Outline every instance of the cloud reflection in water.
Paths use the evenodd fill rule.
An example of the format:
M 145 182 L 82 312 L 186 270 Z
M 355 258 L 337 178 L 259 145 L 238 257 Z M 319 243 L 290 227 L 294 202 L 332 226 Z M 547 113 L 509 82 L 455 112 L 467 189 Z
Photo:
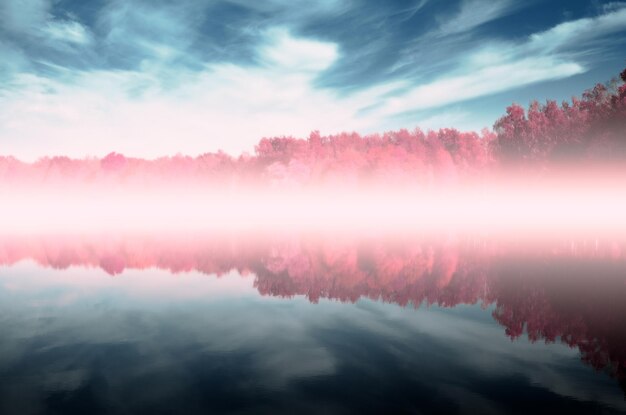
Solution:
M 141 235 L 6 236 L 0 239 L 0 263 L 7 266 L 0 271 L 4 334 L 0 372 L 14 381 L 0 389 L 0 396 L 32 394 L 32 406 L 43 392 L 46 408 L 70 408 L 73 404 L 92 409 L 101 404 L 120 413 L 124 407 L 119 399 L 138 410 L 157 405 L 154 395 L 136 390 L 138 382 L 145 382 L 189 411 L 238 409 L 255 411 L 264 408 L 299 405 L 306 411 L 384 408 L 395 395 L 397 408 L 415 407 L 411 393 L 425 408 L 451 410 L 470 400 L 486 410 L 507 411 L 517 398 L 503 396 L 507 387 L 533 394 L 547 404 L 564 405 L 563 396 L 583 401 L 571 406 L 573 412 L 591 410 L 599 401 L 605 409 L 626 410 L 619 394 L 611 391 L 626 378 L 626 279 L 623 241 L 557 241 L 541 244 L 502 242 L 485 239 L 390 239 L 308 238 L 284 235 L 261 239 L 230 235 Z M 382 381 L 380 394 L 356 403 L 359 378 Z M 590 377 L 582 365 L 571 365 L 577 354 L 586 364 L 611 376 Z M 211 403 L 199 392 L 211 388 Z M 35 407 L 19 407 L 26 414 Z M 557 343 L 545 347 L 534 342 Z M 24 400 L 8 400 L 10 406 Z M 396 389 L 404 383 L 406 392 Z

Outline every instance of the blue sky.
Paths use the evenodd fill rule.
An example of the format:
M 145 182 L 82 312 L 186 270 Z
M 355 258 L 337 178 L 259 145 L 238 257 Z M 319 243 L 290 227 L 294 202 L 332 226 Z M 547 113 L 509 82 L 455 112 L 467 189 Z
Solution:
M 101 0 L 87 1 L 49 0 L 0 0 L 0 152 L 31 161 L 43 155 L 101 156 L 111 151 L 146 157 L 182 153 L 191 155 L 222 149 L 234 154 L 250 150 L 262 136 L 290 135 L 307 136 L 312 129 L 327 134 L 343 131 L 371 132 L 420 126 L 424 129 L 452 126 L 464 129 L 489 128 L 511 102 L 526 104 L 532 99 L 567 99 L 597 82 L 607 81 L 626 66 L 626 1 L 532 0 L 425 0 L 403 1 L 324 0 L 212 1 Z

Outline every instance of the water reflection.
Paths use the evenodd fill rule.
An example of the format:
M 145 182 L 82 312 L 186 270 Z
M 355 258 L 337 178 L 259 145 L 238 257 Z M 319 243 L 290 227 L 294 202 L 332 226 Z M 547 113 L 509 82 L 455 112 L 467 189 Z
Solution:
M 557 240 L 542 244 L 459 238 L 383 240 L 279 236 L 260 238 L 197 235 L 51 236 L 0 237 L 0 329 L 3 334 L 0 344 L 0 413 L 190 412 L 329 412 L 419 412 L 504 413 L 550 411 L 621 413 L 626 410 L 623 394 L 626 389 L 626 268 L 623 241 Z

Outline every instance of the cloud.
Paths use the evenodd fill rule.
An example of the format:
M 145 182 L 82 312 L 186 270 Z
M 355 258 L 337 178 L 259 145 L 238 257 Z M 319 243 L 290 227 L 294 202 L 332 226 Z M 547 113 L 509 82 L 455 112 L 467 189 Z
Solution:
M 541 82 L 562 79 L 585 72 L 588 68 L 577 57 L 586 53 L 593 47 L 603 48 L 598 41 L 618 32 L 626 32 L 626 8 L 617 8 L 613 7 L 614 11 L 591 18 L 584 18 L 559 24 L 547 30 L 532 34 L 524 42 L 485 42 L 484 46 L 470 50 L 456 59 L 456 67 L 428 82 L 417 85 L 389 99 L 378 109 L 386 116 L 408 111 L 425 110 L 503 92 Z M 464 19 L 467 24 L 474 24 L 481 20 Z M 469 27 L 461 23 L 456 22 L 457 27 Z
M 91 42 L 91 36 L 87 28 L 78 22 L 77 21 L 69 20 L 60 21 L 59 19 L 54 21 L 50 21 L 44 26 L 42 30 L 44 34 L 53 40 L 56 41 L 66 42 L 79 45 L 85 45 Z
M 58 18 L 52 14 L 52 6 L 49 0 L 26 0 L 22 1 L 8 0 L 0 4 L 0 22 L 5 30 L 14 35 L 18 35 L 20 40 L 13 43 L 12 49 L 19 49 L 19 45 L 24 42 L 38 44 L 44 44 L 56 49 L 65 49 L 69 46 L 86 45 L 92 41 L 91 31 L 72 17 Z
M 269 42 L 265 45 L 261 47 L 259 52 L 262 61 L 266 62 L 269 66 L 276 66 L 291 71 L 320 71 L 329 67 L 338 57 L 337 44 L 294 38 L 285 29 L 274 29 L 265 34 L 268 38 Z
M 13 89 L 0 98 L 0 140 L 3 152 L 28 160 L 47 154 L 66 154 L 71 156 L 104 155 L 113 150 L 131 155 L 150 157 L 179 153 L 196 154 L 221 149 L 234 154 L 251 150 L 261 137 L 286 135 L 307 136 L 312 130 L 320 130 L 324 133 L 372 128 L 379 119 L 372 117 L 357 116 L 360 107 L 401 85 L 397 83 L 378 85 L 353 96 L 340 98 L 333 91 L 315 88 L 314 83 L 320 73 L 336 60 L 338 47 L 334 44 L 298 38 L 281 29 L 268 32 L 259 51 L 260 66 L 240 66 L 228 63 L 206 64 L 201 71 L 190 71 L 180 67 L 120 71 L 116 70 L 85 71 L 63 70 L 59 77 L 70 81 L 55 80 L 31 74 L 20 75 L 14 82 Z
M 416 110 L 435 108 L 449 104 L 513 89 L 542 81 L 559 79 L 581 73 L 585 70 L 581 65 L 570 62 L 563 62 L 547 57 L 536 57 L 513 61 L 497 65 L 488 65 L 470 70 L 467 74 L 447 76 L 435 80 L 426 84 L 420 85 L 399 96 L 389 99 L 381 111 L 385 114 L 390 115 L 411 109 Z
M 197 30 L 202 21 L 205 12 L 203 6 L 187 1 L 158 6 L 151 2 L 113 0 L 99 13 L 96 26 L 103 34 L 103 44 L 107 49 L 109 55 L 124 60 L 142 62 L 146 59 L 151 60 L 164 61 L 186 56 L 185 53 L 197 38 Z
M 307 136 L 313 129 L 329 134 L 344 131 L 372 132 L 384 129 L 413 128 L 419 120 L 427 127 L 464 120 L 464 128 L 477 128 L 491 124 L 482 111 L 452 108 L 455 104 L 581 73 L 592 67 L 586 51 L 603 51 L 605 38 L 626 28 L 626 9 L 613 5 L 604 14 L 563 23 L 520 40 L 496 41 L 486 38 L 477 43 L 473 36 L 457 36 L 522 8 L 510 1 L 465 0 L 456 14 L 436 29 L 414 34 L 418 47 L 407 46 L 408 38 L 391 33 L 357 48 L 349 38 L 339 33 L 333 25 L 352 24 L 345 12 L 347 7 L 375 33 L 378 29 L 368 23 L 393 19 L 400 27 L 415 11 L 426 10 L 424 0 L 404 9 L 357 9 L 354 4 L 328 0 L 311 9 L 293 10 L 282 0 L 250 6 L 236 0 L 228 2 L 235 11 L 190 1 L 158 6 L 150 2 L 113 0 L 95 14 L 94 26 L 84 26 L 79 16 L 52 14 L 48 1 L 28 0 L 23 10 L 16 1 L 7 0 L 0 5 L 2 24 L 22 37 L 9 36 L 0 42 L 0 69 L 5 80 L 0 93 L 0 142 L 3 151 L 29 160 L 48 153 L 64 153 L 72 156 L 101 155 L 114 151 L 146 157 L 180 152 L 194 154 L 221 149 L 234 153 L 251 150 L 260 137 L 288 135 Z M 206 21 L 220 25 L 221 13 L 236 13 L 238 17 L 212 33 Z M 310 23 L 319 21 L 332 22 L 329 33 L 310 29 Z M 72 69 L 68 56 L 77 57 L 80 51 L 79 69 Z M 286 21 L 296 13 L 300 13 L 295 21 Z M 391 43 L 397 51 L 387 55 Z
M 539 50 L 548 53 L 566 49 L 582 50 L 592 42 L 612 34 L 622 32 L 626 32 L 626 7 L 612 7 L 610 12 L 591 18 L 584 18 L 559 24 L 545 31 L 534 34 L 530 36 L 529 49 Z
M 621 9 L 626 8 L 626 2 L 622 1 L 613 1 L 615 2 L 610 2 L 602 5 L 602 6 L 601 10 L 605 13 L 607 13 L 620 10 Z
M 399 14 L 403 16 L 402 21 L 405 21 L 410 19 L 421 10 L 425 7 L 429 0 L 422 0 L 418 1 L 413 5 L 405 9 L 400 10 L 395 14 Z
M 301 21 L 316 15 L 322 16 L 347 10 L 354 6 L 353 1 L 337 0 L 320 0 L 315 2 L 311 2 L 306 0 L 268 0 L 260 2 L 252 2 L 244 0 L 226 0 L 226 2 L 241 7 L 250 9 L 281 20 L 285 18 L 295 21 Z
M 4 79 L 6 77 L 11 78 L 16 73 L 22 70 L 28 65 L 28 60 L 21 51 L 8 42 L 4 42 L 0 39 L 0 79 Z M 2 94 L 2 90 L 0 87 L 0 97 Z
M 511 13 L 518 9 L 521 5 L 509 0 L 466 0 L 461 4 L 461 8 L 457 15 L 443 22 L 438 30 L 441 35 L 447 35 L 469 31 L 488 22 L 492 21 Z

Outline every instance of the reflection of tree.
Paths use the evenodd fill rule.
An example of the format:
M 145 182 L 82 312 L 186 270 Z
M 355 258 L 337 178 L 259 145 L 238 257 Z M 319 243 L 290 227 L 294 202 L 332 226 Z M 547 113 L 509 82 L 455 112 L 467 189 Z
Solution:
M 281 296 L 306 295 L 313 303 L 322 298 L 330 298 L 351 301 L 364 297 L 405 305 L 410 303 L 417 305 L 423 302 L 453 305 L 460 303 L 473 303 L 479 300 L 479 292 L 471 289 L 458 290 L 456 284 L 466 285 L 468 280 L 474 281 L 470 287 L 482 287 L 481 281 L 484 275 L 479 264 L 466 263 L 459 269 L 459 253 L 454 245 L 442 245 L 422 243 L 389 247 L 380 243 L 361 243 L 357 245 L 337 245 L 305 246 L 296 242 L 272 251 L 269 257 L 260 262 L 252 271 L 257 275 L 256 286 L 262 294 Z M 464 277 L 452 278 L 457 273 Z
M 623 381 L 626 376 L 626 265 L 621 257 L 619 244 L 608 244 L 588 250 L 573 251 L 554 246 L 550 249 L 516 249 L 502 245 L 428 241 L 329 241 L 297 239 L 278 239 L 262 242 L 241 238 L 161 238 L 139 237 L 78 239 L 74 238 L 22 238 L 0 239 L 0 264 L 10 264 L 29 257 L 44 266 L 63 269 L 73 265 L 99 267 L 112 275 L 121 273 L 127 268 L 143 269 L 157 266 L 175 273 L 195 270 L 203 273 L 222 275 L 234 269 L 241 273 L 255 273 L 255 287 L 261 294 L 283 297 L 302 295 L 315 302 L 322 298 L 351 302 L 366 298 L 403 305 L 438 304 L 449 308 L 463 303 L 495 304 L 494 317 L 505 329 L 507 335 L 514 339 L 526 332 L 531 341 L 562 342 L 579 349 L 583 360 L 599 370 L 605 370 Z
M 626 375 L 626 304 L 623 300 L 626 293 L 626 267 L 622 262 L 608 261 L 587 261 L 578 259 L 567 261 L 553 261 L 530 264 L 517 261 L 501 262 L 491 270 L 490 288 L 494 294 L 492 301 L 496 303 L 494 318 L 506 328 L 507 335 L 516 338 L 525 331 L 531 341 L 562 342 L 579 349 L 583 360 L 598 370 L 605 370 L 618 378 L 623 386 Z M 512 272 L 521 273 L 511 277 Z

